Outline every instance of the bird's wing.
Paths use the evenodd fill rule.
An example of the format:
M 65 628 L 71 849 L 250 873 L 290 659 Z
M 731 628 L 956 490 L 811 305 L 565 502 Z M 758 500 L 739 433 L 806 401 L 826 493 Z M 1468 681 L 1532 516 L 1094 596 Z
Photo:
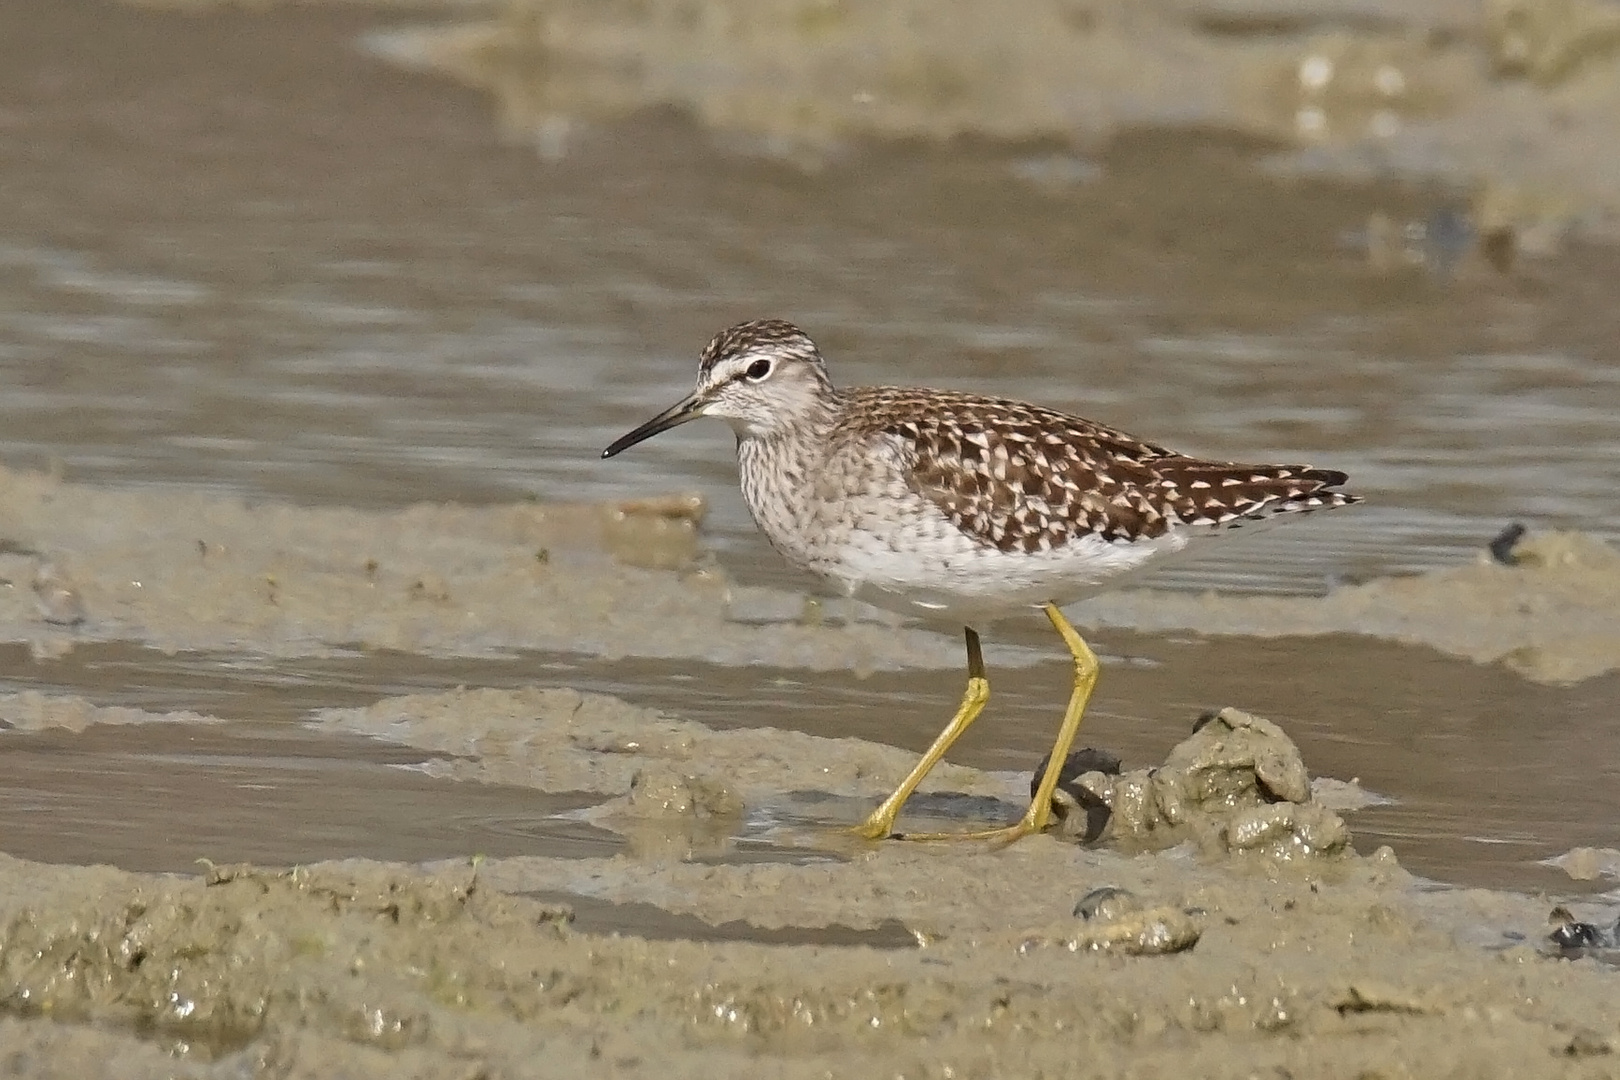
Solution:
M 1157 537 L 1179 526 L 1221 526 L 1282 512 L 1312 510 L 1357 501 L 1354 497 L 1329 489 L 1346 481 L 1344 473 L 1298 465 L 1252 465 L 1203 461 L 1178 454 L 1091 421 L 1016 402 L 972 396 L 875 388 L 856 411 L 897 443 L 912 489 L 932 502 L 959 530 L 1003 552 L 1053 550 L 1087 534 L 1114 543 Z

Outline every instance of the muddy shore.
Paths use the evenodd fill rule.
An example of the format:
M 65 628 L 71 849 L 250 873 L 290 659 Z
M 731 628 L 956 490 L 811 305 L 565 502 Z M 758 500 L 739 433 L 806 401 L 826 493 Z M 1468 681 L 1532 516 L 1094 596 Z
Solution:
M 1158 773 L 1116 777 L 1108 794 L 1116 816 L 1100 843 L 1084 846 L 1059 831 L 995 851 L 976 844 L 847 843 L 820 824 L 783 824 L 800 842 L 769 861 L 739 859 L 726 841 L 736 820 L 779 811 L 784 792 L 806 789 L 861 805 L 903 769 L 908 755 L 868 744 L 762 732 L 718 733 L 605 699 L 560 690 L 397 699 L 315 720 L 435 748 L 450 774 L 600 791 L 598 820 L 626 835 L 626 853 L 612 858 L 456 860 L 422 868 L 357 860 L 284 870 L 210 864 L 189 878 L 0 860 L 0 969 L 9 1015 L 0 1027 L 8 1069 L 28 1076 L 579 1076 L 812 1076 L 883 1072 L 908 1076 L 1070 1075 L 1143 1076 L 1195 1067 L 1201 1076 L 1603 1076 L 1620 1044 L 1620 1005 L 1610 967 L 1552 955 L 1547 901 L 1500 892 L 1421 889 L 1387 848 L 1363 856 L 1287 829 L 1256 845 L 1244 821 L 1286 810 L 1340 820 L 1313 792 L 1288 738 L 1268 722 L 1229 711 L 1191 735 Z M 1195 833 L 1152 855 L 1123 835 L 1148 820 L 1126 792 L 1146 782 L 1162 812 L 1172 774 L 1180 822 Z M 980 797 L 974 810 L 1016 801 L 1015 778 L 946 767 L 930 789 Z M 36 699 L 34 723 L 132 722 L 128 712 Z M 648 909 L 687 920 L 660 933 Z
M 680 496 L 604 506 L 529 504 L 478 508 L 426 504 L 394 512 L 296 508 L 184 493 L 106 491 L 0 467 L 0 506 L 8 533 L 0 541 L 0 641 L 26 643 L 42 655 L 58 654 L 80 642 L 134 640 L 165 650 L 246 649 L 281 657 L 382 649 L 466 657 L 551 648 L 616 657 L 698 658 L 716 663 L 865 671 L 921 666 L 955 670 L 962 662 L 953 629 L 900 626 L 886 613 L 829 596 L 736 586 L 700 552 L 701 500 Z M 1479 662 L 1498 662 L 1535 681 L 1571 683 L 1620 668 L 1620 554 L 1590 536 L 1550 533 L 1521 540 L 1509 566 L 1482 554 L 1475 565 L 1339 587 L 1323 597 L 1236 597 L 1135 590 L 1107 595 L 1074 608 L 1081 625 L 1255 636 L 1362 634 L 1426 646 Z M 1002 645 L 991 654 L 998 666 L 1029 664 L 1041 654 Z
M 1075 812 L 1060 831 L 995 851 L 976 844 L 854 843 L 839 835 L 906 770 L 912 755 L 895 747 L 745 726 L 724 731 L 572 689 L 469 689 L 314 712 L 310 730 L 373 738 L 423 754 L 413 769 L 444 782 L 516 786 L 585 798 L 569 816 L 621 838 L 617 856 L 464 858 L 420 866 L 359 860 L 287 870 L 205 865 L 194 877 L 6 861 L 0 876 L 0 966 L 10 1013 L 0 1037 L 15 1071 L 36 1076 L 494 1076 L 617 1075 L 806 1076 L 884 1070 L 909 1077 L 1065 1073 L 1134 1077 L 1197 1065 L 1201 1075 L 1601 1076 L 1620 1047 L 1620 1010 L 1611 967 L 1553 955 L 1548 898 L 1424 885 L 1388 849 L 1353 851 L 1356 785 L 1311 779 L 1287 735 L 1266 721 L 1226 712 L 1175 747 L 1158 769 L 1079 776 L 1072 796 L 1111 808 L 1105 832 L 1088 844 Z M 296 655 L 363 648 L 369 636 L 433 653 L 481 655 L 591 622 L 621 627 L 615 648 L 631 653 L 662 637 L 709 658 L 823 666 L 952 661 L 945 634 L 804 618 L 804 597 L 775 599 L 776 623 L 737 623 L 695 540 L 696 508 L 675 499 L 636 508 L 652 521 L 623 527 L 623 507 L 419 507 L 391 514 L 264 506 L 202 496 L 111 492 L 10 471 L 0 481 L 8 525 L 0 631 L 46 658 L 100 637 Z M 1163 622 L 1255 633 L 1264 626 L 1429 633 L 1429 643 L 1494 656 L 1501 620 L 1456 618 L 1457 611 L 1605 588 L 1614 555 L 1593 540 L 1553 536 L 1515 548 L 1521 565 L 1464 567 L 1423 578 L 1369 583 L 1323 598 L 1218 600 L 1138 593 L 1118 602 Z M 1017 814 L 1029 776 L 943 765 L 918 797 L 909 827 L 955 828 Z M 143 724 L 218 725 L 220 717 L 104 707 L 58 694 L 0 698 L 8 734 Z M 616 527 L 641 528 L 639 567 L 612 540 Z M 1519 651 L 1544 645 L 1532 620 L 1510 641 Z M 1581 912 L 1605 926 L 1615 913 L 1597 896 Z M 667 628 L 702 620 L 702 642 Z

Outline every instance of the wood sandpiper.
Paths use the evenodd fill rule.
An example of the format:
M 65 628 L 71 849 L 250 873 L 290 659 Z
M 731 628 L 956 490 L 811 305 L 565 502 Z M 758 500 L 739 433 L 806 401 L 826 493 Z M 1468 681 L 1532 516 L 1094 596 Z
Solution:
M 1359 500 L 1336 489 L 1347 481 L 1345 473 L 1296 465 L 1250 465 L 1194 459 L 1087 420 L 1021 402 L 937 390 L 882 387 L 834 389 L 819 349 L 801 329 L 782 320 L 739 323 L 717 335 L 703 352 L 693 393 L 606 447 L 604 458 L 701 415 L 724 418 L 736 433 L 743 499 L 766 538 L 790 563 L 835 583 L 846 594 L 896 610 L 949 618 L 965 626 L 968 680 L 958 711 L 898 787 L 855 831 L 871 840 L 890 837 L 904 801 L 982 711 L 990 693 L 975 623 L 1033 608 L 1042 609 L 1074 658 L 1074 686 L 1052 753 L 1026 813 L 1014 826 L 947 836 L 1012 840 L 1047 827 L 1055 787 L 1098 675 L 1098 659 L 1059 608 L 1122 582 L 1205 537 L 1275 516 L 1343 506 Z

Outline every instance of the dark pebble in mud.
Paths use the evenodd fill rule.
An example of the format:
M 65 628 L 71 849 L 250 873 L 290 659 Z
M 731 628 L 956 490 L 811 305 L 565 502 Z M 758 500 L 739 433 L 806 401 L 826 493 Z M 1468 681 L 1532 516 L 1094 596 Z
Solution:
M 1519 562 L 1513 550 L 1528 531 L 1522 523 L 1512 523 L 1502 530 L 1487 546 L 1492 558 L 1499 564 L 1511 566 Z
M 1142 904 L 1138 897 L 1128 890 L 1113 886 L 1102 886 L 1087 893 L 1077 902 L 1073 910 L 1074 916 L 1088 920 L 1099 919 L 1106 921 L 1116 919 L 1125 914 L 1142 909 Z
M 1560 905 L 1550 913 L 1549 920 L 1553 926 L 1548 938 L 1564 958 L 1575 959 L 1583 957 L 1590 951 L 1606 951 L 1620 949 L 1620 919 L 1608 928 L 1591 922 L 1577 920 L 1568 908 Z
M 1053 809 L 1059 820 L 1065 819 L 1071 811 L 1078 809 L 1086 813 L 1086 825 L 1081 837 L 1083 842 L 1093 841 L 1100 837 L 1108 822 L 1111 810 L 1096 794 L 1078 783 L 1080 777 L 1091 771 L 1118 776 L 1121 771 L 1121 758 L 1110 751 L 1088 747 L 1071 752 L 1064 761 L 1053 797 Z M 1037 765 L 1030 779 L 1030 793 L 1033 798 L 1050 761 L 1049 753 Z

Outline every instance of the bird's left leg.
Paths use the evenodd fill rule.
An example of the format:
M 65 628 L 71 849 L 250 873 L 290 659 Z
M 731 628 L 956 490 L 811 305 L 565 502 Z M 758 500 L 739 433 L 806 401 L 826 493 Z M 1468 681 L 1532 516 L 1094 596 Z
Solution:
M 1084 711 L 1097 681 L 1099 667 L 1098 658 L 1054 603 L 1048 603 L 1043 607 L 1053 626 L 1063 638 L 1073 658 L 1075 675 L 1071 696 L 1045 771 L 1026 812 L 1018 822 L 1007 827 L 945 836 L 930 836 L 925 839 L 974 839 L 1010 842 L 1045 829 L 1051 820 L 1051 802 L 1063 767 L 1079 730 Z

